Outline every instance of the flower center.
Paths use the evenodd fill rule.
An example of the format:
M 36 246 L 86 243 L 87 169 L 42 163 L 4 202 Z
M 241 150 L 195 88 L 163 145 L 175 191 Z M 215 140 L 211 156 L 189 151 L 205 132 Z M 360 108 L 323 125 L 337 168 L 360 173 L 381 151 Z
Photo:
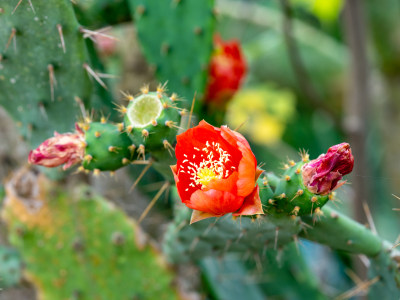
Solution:
M 212 170 L 207 167 L 203 168 L 201 168 L 197 171 L 196 178 L 197 176 L 196 183 L 203 185 L 201 186 L 206 186 L 211 180 L 217 177 L 217 174 Z
M 226 151 L 222 149 L 219 143 L 207 141 L 204 148 L 200 149 L 194 146 L 194 153 L 190 159 L 187 154 L 183 154 L 185 158 L 182 162 L 181 167 L 181 171 L 190 175 L 190 181 L 189 186 L 193 188 L 199 187 L 204 189 L 211 180 L 218 179 L 227 178 L 235 168 L 230 160 L 230 154 Z

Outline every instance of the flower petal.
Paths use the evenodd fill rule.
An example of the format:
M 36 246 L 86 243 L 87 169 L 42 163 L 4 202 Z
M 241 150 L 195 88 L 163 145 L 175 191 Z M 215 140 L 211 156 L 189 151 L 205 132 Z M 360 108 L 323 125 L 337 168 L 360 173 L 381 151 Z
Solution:
M 221 216 L 227 213 L 233 212 L 238 210 L 242 206 L 244 198 L 231 193 L 217 190 L 212 190 L 206 191 L 198 190 L 192 194 L 189 202 L 185 203 L 188 207 L 197 210 Z
M 196 222 L 207 218 L 214 217 L 220 217 L 220 215 L 216 215 L 209 213 L 204 212 L 196 210 L 193 210 L 190 222 L 190 224 L 192 224 Z
M 259 196 L 259 186 L 257 185 L 252 192 L 252 193 L 245 198 L 241 207 L 237 212 L 233 213 L 233 216 L 249 215 L 264 214 L 260 197 Z

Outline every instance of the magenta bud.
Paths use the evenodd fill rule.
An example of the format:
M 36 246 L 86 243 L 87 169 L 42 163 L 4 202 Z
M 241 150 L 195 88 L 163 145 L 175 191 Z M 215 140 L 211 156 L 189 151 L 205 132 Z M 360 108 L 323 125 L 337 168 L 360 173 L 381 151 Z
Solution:
M 56 167 L 64 164 L 64 171 L 73 165 L 82 162 L 84 155 L 86 146 L 83 133 L 78 126 L 76 133 L 69 133 L 59 134 L 55 131 L 54 136 L 44 141 L 37 149 L 30 151 L 28 158 L 28 162 L 32 164 L 41 165 L 47 167 Z
M 308 190 L 315 194 L 326 195 L 345 183 L 340 181 L 344 175 L 348 174 L 352 171 L 354 163 L 354 158 L 351 152 L 350 144 L 346 143 L 340 143 L 342 144 L 335 145 L 329 148 L 326 154 L 322 154 L 317 158 L 303 165 L 302 170 L 302 176 L 304 185 L 306 186 Z

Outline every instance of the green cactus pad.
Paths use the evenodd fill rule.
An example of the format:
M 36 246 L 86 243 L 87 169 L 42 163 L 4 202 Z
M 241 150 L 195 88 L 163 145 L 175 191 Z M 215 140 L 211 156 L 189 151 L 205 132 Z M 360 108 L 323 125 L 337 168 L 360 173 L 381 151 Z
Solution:
M 81 99 L 84 104 L 88 103 L 91 95 L 92 84 L 83 65 L 90 63 L 83 35 L 79 32 L 80 26 L 75 17 L 71 1 L 57 0 L 47 1 L 1 1 L 0 26 L 0 88 L 2 92 L 0 103 L 6 109 L 16 122 L 24 138 L 36 147 L 47 138 L 52 135 L 55 130 L 59 132 L 67 132 L 72 129 L 77 117 L 81 114 L 80 106 L 75 99 Z M 33 11 L 29 3 L 32 3 Z
M 195 92 L 197 92 L 197 97 L 201 98 L 205 88 L 208 66 L 213 47 L 212 39 L 215 22 L 213 10 L 214 0 L 187 0 L 183 1 L 169 0 L 129 0 L 134 17 L 139 39 L 149 63 L 154 65 L 159 81 L 164 82 L 168 81 L 169 87 L 185 99 L 184 106 L 189 107 Z
M 37 290 L 39 299 L 46 300 L 78 299 L 82 300 L 105 299 L 125 300 L 130 299 L 177 299 L 177 293 L 172 284 L 174 276 L 167 268 L 162 257 L 155 248 L 146 243 L 147 238 L 140 230 L 134 221 L 103 198 L 93 195 L 88 187 L 75 188 L 66 193 L 40 175 L 37 180 L 36 175 L 26 178 L 24 174 L 19 177 L 30 186 L 38 187 L 39 193 L 29 192 L 19 196 L 19 191 L 8 186 L 6 204 L 2 215 L 8 224 L 10 241 L 20 252 L 26 266 L 27 279 L 32 282 Z M 39 205 L 33 210 L 26 206 L 27 201 L 35 202 Z M 19 179 L 13 179 L 17 187 Z
M 176 205 L 174 222 L 168 227 L 163 248 L 169 260 L 175 263 L 183 261 L 200 259 L 209 256 L 220 256 L 230 252 L 253 253 L 258 253 L 268 248 L 280 247 L 288 243 L 292 242 L 294 238 L 301 230 L 300 226 L 299 219 L 290 217 L 259 216 L 258 218 L 244 217 L 238 218 L 234 220 L 230 214 L 219 218 L 212 218 L 196 222 L 196 223 L 189 225 L 191 210 L 180 203 Z
M 22 275 L 22 264 L 20 256 L 16 250 L 5 246 L 0 246 L 0 289 L 10 287 L 15 285 L 19 283 Z
M 180 120 L 180 114 L 173 100 L 161 92 L 147 92 L 131 100 L 126 109 L 124 120 L 125 129 L 129 134 L 129 136 L 136 147 L 143 145 L 146 151 L 153 151 L 158 152 L 161 150 L 170 151 L 175 143 L 178 127 Z
M 302 176 L 302 167 L 305 163 L 301 161 L 287 166 L 287 168 L 277 183 L 276 180 L 276 176 L 272 174 L 266 174 L 265 178 L 259 179 L 259 183 L 262 188 L 260 190 L 260 197 L 267 212 L 273 214 L 281 214 L 302 216 L 303 215 L 309 215 L 319 211 L 321 207 L 329 201 L 330 195 L 317 195 L 311 192 L 304 186 Z
M 120 131 L 117 125 L 107 123 L 91 122 L 84 126 L 85 138 L 86 143 L 85 158 L 83 162 L 83 166 L 85 169 L 92 170 L 97 169 L 101 171 L 112 171 L 121 168 L 129 163 L 133 155 L 133 151 L 129 147 L 133 144 L 126 133 Z
M 369 299 L 400 299 L 400 252 L 396 249 L 392 249 L 393 246 L 387 242 L 384 252 L 383 250 L 378 256 L 373 258 L 370 260 L 371 264 L 368 272 L 369 278 L 373 283 L 370 288 Z

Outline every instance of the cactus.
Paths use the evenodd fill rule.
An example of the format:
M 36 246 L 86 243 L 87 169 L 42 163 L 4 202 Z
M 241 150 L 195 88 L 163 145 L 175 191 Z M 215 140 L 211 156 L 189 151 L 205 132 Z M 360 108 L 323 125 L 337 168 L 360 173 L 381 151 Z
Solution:
M 110 124 L 103 122 L 90 122 L 82 126 L 84 133 L 84 138 L 86 145 L 85 150 L 85 154 L 82 166 L 87 170 L 112 171 L 120 168 L 128 164 L 134 155 L 131 141 L 126 133 L 121 131 L 117 125 Z
M 223 255 L 229 252 L 244 252 L 257 253 L 268 248 L 277 248 L 293 241 L 301 230 L 300 221 L 298 218 L 279 217 L 269 216 L 258 216 L 258 218 L 251 218 L 243 217 L 234 219 L 229 215 L 216 220 L 208 219 L 189 225 L 191 211 L 182 204 L 177 204 L 175 210 L 175 218 L 173 223 L 168 227 L 165 238 L 163 249 L 170 261 L 174 262 L 185 261 L 190 259 L 197 260 L 212 255 L 218 256 Z
M 83 36 L 80 32 L 80 26 L 75 17 L 71 1 L 54 0 L 41 2 L 21 1 L 17 3 L 1 0 L 0 29 L 0 88 L 3 92 L 0 103 L 16 121 L 24 137 L 35 147 L 55 130 L 63 132 L 70 130 L 80 112 L 81 106 L 73 99 L 80 99 L 84 104 L 88 104 L 91 94 L 92 85 L 85 69 L 89 67 L 89 59 Z
M 394 246 L 389 244 L 385 244 L 385 250 L 381 252 L 378 256 L 370 259 L 371 265 L 369 269 L 369 275 L 371 286 L 369 295 L 370 299 L 395 299 L 400 298 L 400 252 L 392 247 Z
M 86 26 L 91 26 L 100 27 L 117 24 L 124 22 L 131 21 L 131 16 L 129 10 L 128 4 L 126 0 L 87 0 L 83 1 L 80 1 L 76 3 L 75 9 L 77 17 L 80 23 Z
M 122 212 L 114 207 L 104 199 L 93 195 L 88 187 L 80 187 L 76 190 L 67 193 L 45 179 L 43 175 L 35 175 L 32 171 L 23 170 L 7 183 L 7 197 L 2 215 L 8 226 L 10 233 L 9 237 L 12 244 L 19 250 L 26 265 L 25 275 L 35 286 L 41 299 L 69 299 L 73 298 L 86 299 L 177 299 L 177 292 L 171 285 L 173 275 L 162 262 L 162 258 L 155 248 L 143 242 L 146 238 L 137 225 Z M 21 191 L 21 185 L 25 186 L 25 190 Z
M 268 172 L 264 178 L 258 180 L 260 186 L 265 187 L 260 194 L 262 202 L 268 213 L 273 214 L 283 214 L 300 216 L 312 214 L 316 212 L 319 213 L 321 207 L 326 204 L 330 197 L 333 198 L 332 194 L 328 196 L 317 195 L 311 192 L 304 186 L 302 178 L 302 170 L 301 168 L 307 160 L 303 161 L 296 163 L 291 161 L 286 166 L 287 170 L 284 172 L 282 177 L 278 179 L 278 182 L 273 182 L 277 179 L 274 174 Z
M 129 106 L 121 108 L 125 114 L 124 121 L 125 129 L 136 147 L 144 147 L 144 151 L 159 152 L 163 149 L 166 151 L 171 151 L 175 142 L 178 129 L 178 125 L 180 122 L 180 114 L 175 102 L 177 98 L 175 94 L 168 98 L 164 93 L 164 89 L 160 86 L 157 92 L 149 92 L 145 87 L 142 94 L 137 97 L 130 97 Z
M 22 265 L 20 257 L 16 250 L 5 246 L 0 246 L 0 289 L 10 287 L 15 285 L 19 283 L 21 278 L 21 271 Z
M 168 81 L 169 87 L 185 99 L 191 100 L 195 92 L 200 99 L 204 93 L 208 66 L 212 50 L 212 39 L 215 20 L 213 9 L 214 0 L 199 1 L 195 0 L 182 1 L 170 0 L 166 1 L 150 0 L 128 0 L 133 13 L 139 39 L 149 63 L 154 65 L 159 81 L 164 82 Z M 191 104 L 186 101 L 183 105 L 187 108 Z

